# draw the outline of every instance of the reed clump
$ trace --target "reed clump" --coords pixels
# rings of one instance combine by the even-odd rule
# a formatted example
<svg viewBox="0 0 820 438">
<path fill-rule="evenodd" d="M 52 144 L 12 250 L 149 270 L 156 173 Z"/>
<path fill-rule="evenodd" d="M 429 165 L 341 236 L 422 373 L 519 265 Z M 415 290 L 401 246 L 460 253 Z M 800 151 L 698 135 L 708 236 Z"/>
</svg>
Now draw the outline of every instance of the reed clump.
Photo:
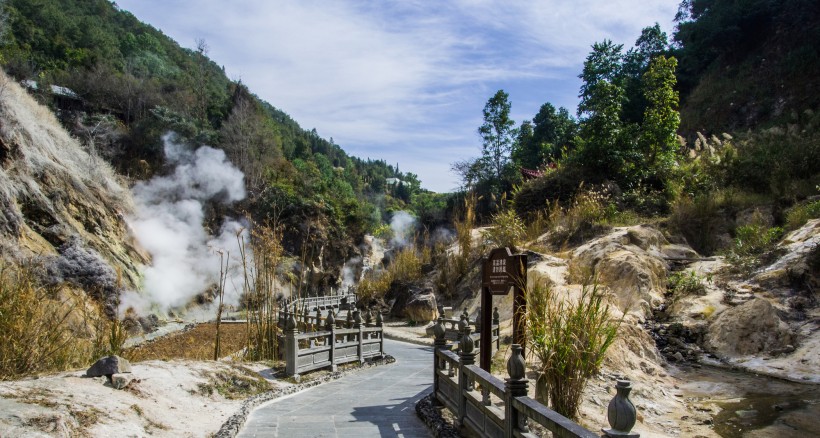
<svg viewBox="0 0 820 438">
<path fill-rule="evenodd" d="M 598 372 L 607 350 L 615 340 L 621 321 L 611 315 L 603 292 L 595 283 L 584 286 L 578 299 L 572 299 L 543 281 L 537 281 L 527 290 L 527 309 L 526 318 L 529 353 L 538 363 L 537 398 L 544 403 L 548 401 L 553 410 L 571 419 L 577 419 L 583 391 L 589 378 Z"/>
</svg>

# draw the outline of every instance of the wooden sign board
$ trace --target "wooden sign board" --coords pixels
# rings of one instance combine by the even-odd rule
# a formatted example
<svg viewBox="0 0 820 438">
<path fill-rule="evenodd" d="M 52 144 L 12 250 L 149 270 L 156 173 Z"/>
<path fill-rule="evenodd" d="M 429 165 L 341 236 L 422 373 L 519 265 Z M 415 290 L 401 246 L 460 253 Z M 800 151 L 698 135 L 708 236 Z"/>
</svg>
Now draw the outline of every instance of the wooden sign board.
<svg viewBox="0 0 820 438">
<path fill-rule="evenodd" d="M 492 349 L 492 327 L 491 312 L 494 295 L 508 295 L 510 290 L 514 290 L 513 303 L 513 342 L 523 346 L 525 342 L 522 318 L 526 310 L 526 302 L 525 291 L 527 274 L 526 269 L 527 256 L 523 254 L 517 254 L 514 248 L 505 247 L 493 249 L 483 263 L 482 275 L 481 312 L 480 367 L 489 372 L 491 367 Z"/>
<path fill-rule="evenodd" d="M 522 278 L 521 256 L 513 253 L 509 247 L 494 249 L 485 260 L 483 265 L 482 280 L 482 286 L 489 289 L 492 295 L 507 295 L 513 287 L 518 286 Z"/>
</svg>

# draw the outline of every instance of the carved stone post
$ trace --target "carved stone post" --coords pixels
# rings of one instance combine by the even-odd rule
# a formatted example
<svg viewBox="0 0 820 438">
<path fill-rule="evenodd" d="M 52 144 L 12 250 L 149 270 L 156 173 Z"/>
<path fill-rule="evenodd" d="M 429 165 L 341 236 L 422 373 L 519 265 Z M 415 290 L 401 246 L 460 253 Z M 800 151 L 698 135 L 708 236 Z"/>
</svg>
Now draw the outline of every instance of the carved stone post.
<svg viewBox="0 0 820 438">
<path fill-rule="evenodd" d="M 482 310 L 481 307 L 478 307 L 476 316 L 475 321 L 476 332 L 481 334 L 482 321 L 481 314 Z"/>
<path fill-rule="evenodd" d="M 365 314 L 365 326 L 370 327 L 372 324 L 372 316 L 371 309 L 369 308 L 367 308 L 367 312 Z"/>
<path fill-rule="evenodd" d="M 354 329 L 358 329 L 358 337 L 357 350 L 359 363 L 362 364 L 364 363 L 363 338 L 363 328 L 361 315 L 359 310 L 353 312 Z"/>
<path fill-rule="evenodd" d="M 436 324 L 433 328 L 434 335 L 434 373 L 433 384 L 434 388 L 433 395 L 433 404 L 439 406 L 443 404 L 436 398 L 439 390 L 439 371 L 445 362 L 440 360 L 438 356 L 435 353 L 439 350 L 446 349 L 447 343 L 445 336 L 446 331 L 443 324 L 443 313 L 441 313 Z"/>
<path fill-rule="evenodd" d="M 632 388 L 631 383 L 627 380 L 618 380 L 616 384 L 616 394 L 610 402 L 608 406 L 608 421 L 611 427 L 609 430 L 602 429 L 606 437 L 615 438 L 638 438 L 640 434 L 631 432 L 632 427 L 635 425 L 637 418 L 636 410 L 633 404 L 629 399 L 629 394 Z"/>
<path fill-rule="evenodd" d="M 316 320 L 314 326 L 314 331 L 320 331 L 322 326 L 321 323 L 321 311 L 319 307 L 317 307 L 316 310 Z"/>
<path fill-rule="evenodd" d="M 285 333 L 286 349 L 286 374 L 298 378 L 297 368 L 298 350 L 298 341 L 296 338 L 298 331 L 296 327 L 296 321 L 292 313 L 286 321 Z"/>
<path fill-rule="evenodd" d="M 458 323 L 459 340 L 459 344 L 457 348 L 457 352 L 460 352 L 462 348 L 461 338 L 463 338 L 464 333 L 469 326 L 469 321 L 466 315 L 466 308 L 464 313 L 461 314 L 460 319 Z"/>
<path fill-rule="evenodd" d="M 380 353 L 380 357 L 383 358 L 385 357 L 384 346 L 383 318 L 380 310 L 377 310 L 376 315 L 376 321 L 375 325 L 380 329 L 378 333 Z"/>
<path fill-rule="evenodd" d="M 507 365 L 507 370 L 510 377 L 506 379 L 505 388 L 505 436 L 514 437 L 514 431 L 525 433 L 529 432 L 525 416 L 520 414 L 513 406 L 512 400 L 516 397 L 527 396 L 528 381 L 525 377 L 526 365 L 522 352 L 523 350 L 520 344 L 512 344 L 512 353 Z"/>
<path fill-rule="evenodd" d="M 335 358 L 336 354 L 336 333 L 335 318 L 332 306 L 328 311 L 328 315 L 325 321 L 325 328 L 331 332 L 328 339 L 328 344 L 330 348 L 329 355 L 330 355 L 331 369 L 333 371 L 337 371 L 337 366 Z"/>
<path fill-rule="evenodd" d="M 467 323 L 460 343 L 461 349 L 459 356 L 459 393 L 457 400 L 458 411 L 456 415 L 456 422 L 459 427 L 463 427 L 466 414 L 466 409 L 467 401 L 464 393 L 473 390 L 473 382 L 469 379 L 465 369 L 466 366 L 475 364 L 476 353 L 474 350 L 474 342 L 471 336 L 471 329 Z"/>
</svg>

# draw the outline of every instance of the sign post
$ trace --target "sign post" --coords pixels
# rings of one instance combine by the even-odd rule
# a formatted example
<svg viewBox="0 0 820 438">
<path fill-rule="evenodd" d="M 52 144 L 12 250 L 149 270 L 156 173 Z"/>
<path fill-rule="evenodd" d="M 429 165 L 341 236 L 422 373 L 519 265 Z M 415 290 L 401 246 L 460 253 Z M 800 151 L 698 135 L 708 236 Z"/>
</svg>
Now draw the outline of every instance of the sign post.
<svg viewBox="0 0 820 438">
<path fill-rule="evenodd" d="M 506 247 L 493 249 L 483 263 L 482 270 L 481 316 L 480 361 L 480 368 L 489 372 L 492 355 L 492 295 L 508 295 L 510 290 L 514 290 L 513 319 L 513 343 L 525 345 L 523 319 L 526 308 L 526 299 L 523 288 L 527 279 L 526 268 L 526 254 L 515 254 L 515 248 Z"/>
</svg>

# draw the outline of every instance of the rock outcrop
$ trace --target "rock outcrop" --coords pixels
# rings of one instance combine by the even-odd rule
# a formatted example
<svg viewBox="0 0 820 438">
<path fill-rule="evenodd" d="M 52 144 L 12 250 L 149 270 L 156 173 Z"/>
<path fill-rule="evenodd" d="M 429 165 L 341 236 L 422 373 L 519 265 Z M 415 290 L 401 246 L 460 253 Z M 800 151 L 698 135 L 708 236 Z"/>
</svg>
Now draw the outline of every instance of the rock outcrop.
<svg viewBox="0 0 820 438">
<path fill-rule="evenodd" d="M 720 314 L 710 327 L 706 339 L 706 345 L 720 356 L 729 357 L 784 351 L 788 345 L 793 344 L 794 338 L 787 324 L 778 317 L 776 310 L 768 300 L 760 298 L 756 298 L 736 307 L 727 310 Z"/>
<path fill-rule="evenodd" d="M 139 284 L 139 266 L 149 259 L 132 238 L 124 218 L 133 208 L 130 193 L 121 183 L 104 160 L 89 153 L 63 129 L 49 109 L 40 105 L 12 80 L 0 73 L 0 166 L 0 249 L 5 257 L 24 259 L 34 256 L 43 256 L 49 272 L 55 282 L 72 281 L 87 290 L 111 290 L 115 282 L 120 287 L 133 287 Z M 100 281 L 107 284 L 94 284 Z"/>
<path fill-rule="evenodd" d="M 697 252 L 683 245 L 670 244 L 660 231 L 649 226 L 641 225 L 616 229 L 612 232 L 584 244 L 574 250 L 569 265 L 571 276 L 571 282 L 582 283 L 590 276 L 594 275 L 599 283 L 608 287 L 615 293 L 620 308 L 625 311 L 637 311 L 645 316 L 651 314 L 651 309 L 661 303 L 666 289 L 666 276 L 669 268 L 666 258 L 697 257 Z"/>
</svg>

